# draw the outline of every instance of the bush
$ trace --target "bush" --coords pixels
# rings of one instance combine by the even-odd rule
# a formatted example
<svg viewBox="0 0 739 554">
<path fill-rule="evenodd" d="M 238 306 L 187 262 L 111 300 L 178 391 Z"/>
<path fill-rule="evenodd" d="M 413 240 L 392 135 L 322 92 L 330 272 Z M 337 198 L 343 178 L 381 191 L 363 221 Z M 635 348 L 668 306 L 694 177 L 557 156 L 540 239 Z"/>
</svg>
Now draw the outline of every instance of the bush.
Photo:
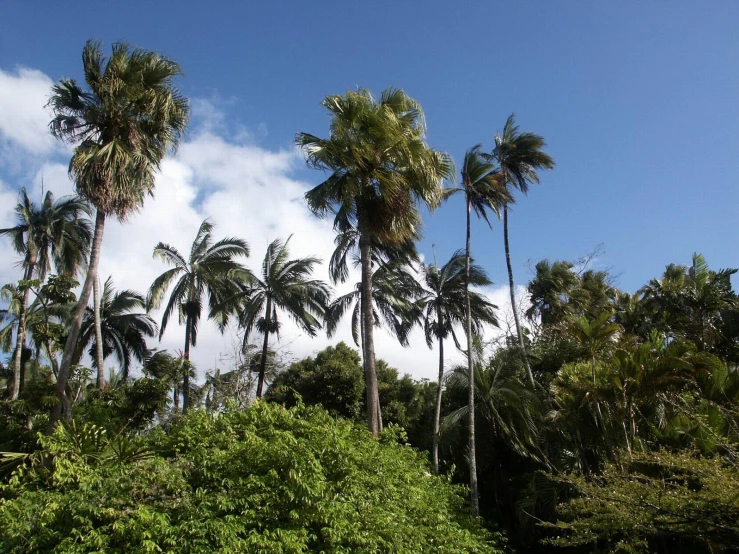
<svg viewBox="0 0 739 554">
<path fill-rule="evenodd" d="M 0 552 L 251 552 L 296 553 L 302 552 L 499 553 L 502 538 L 483 529 L 467 511 L 464 490 L 444 478 L 430 475 L 423 455 L 398 443 L 397 427 L 389 427 L 377 441 L 365 430 L 345 420 L 335 420 L 322 408 L 299 405 L 290 410 L 260 401 L 248 409 L 214 415 L 199 411 L 188 414 L 165 434 L 161 429 L 132 444 L 106 438 L 104 429 L 88 424 L 74 428 L 60 428 L 54 436 L 42 439 L 45 454 L 55 456 L 51 474 L 41 464 L 25 466 L 3 489 L 0 504 Z"/>
</svg>

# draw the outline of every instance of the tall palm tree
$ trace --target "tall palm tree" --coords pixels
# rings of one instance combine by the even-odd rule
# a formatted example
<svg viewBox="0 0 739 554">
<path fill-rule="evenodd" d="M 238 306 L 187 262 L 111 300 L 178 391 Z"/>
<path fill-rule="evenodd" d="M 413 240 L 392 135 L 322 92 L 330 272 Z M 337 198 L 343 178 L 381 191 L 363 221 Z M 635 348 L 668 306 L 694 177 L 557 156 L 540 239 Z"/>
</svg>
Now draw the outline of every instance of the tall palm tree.
<svg viewBox="0 0 739 554">
<path fill-rule="evenodd" d="M 84 217 L 90 215 L 89 206 L 79 197 L 64 197 L 56 201 L 51 191 L 46 193 L 40 206 L 35 205 L 29 198 L 25 189 L 21 189 L 15 209 L 17 224 L 13 227 L 0 230 L 0 235 L 9 236 L 16 251 L 24 257 L 21 264 L 24 269 L 22 288 L 23 294 L 18 313 L 16 344 L 12 359 L 14 379 L 11 398 L 16 399 L 20 391 L 21 375 L 21 352 L 24 344 L 26 331 L 26 317 L 31 289 L 29 281 L 33 279 L 43 280 L 53 265 L 59 273 L 74 276 L 87 257 L 90 248 L 91 228 L 90 221 Z"/>
<path fill-rule="evenodd" d="M 495 135 L 495 147 L 491 156 L 498 164 L 504 186 L 513 187 L 526 194 L 531 183 L 539 183 L 538 171 L 542 169 L 552 169 L 555 164 L 554 160 L 542 150 L 545 145 L 544 139 L 539 135 L 531 132 L 519 132 L 519 127 L 515 123 L 515 117 L 512 113 L 508 118 L 502 132 Z M 534 379 L 526 353 L 523 335 L 515 299 L 515 291 L 508 235 L 508 201 L 503 206 L 503 220 L 504 244 L 510 291 L 511 303 L 519 344 L 529 380 L 533 387 Z"/>
<path fill-rule="evenodd" d="M 297 133 L 296 142 L 307 153 L 307 163 L 312 167 L 332 172 L 328 179 L 305 194 L 309 208 L 322 218 L 333 212 L 335 228 L 339 231 L 353 229 L 358 233 L 362 280 L 361 311 L 363 322 L 363 358 L 367 395 L 367 417 L 369 430 L 376 436 L 380 427 L 380 413 L 374 350 L 374 331 L 372 301 L 372 249 L 375 244 L 391 246 L 404 244 L 417 235 L 421 220 L 417 205 L 421 203 L 432 208 L 439 203 L 443 179 L 452 177 L 453 170 L 450 156 L 430 148 L 425 141 L 425 119 L 420 105 L 401 90 L 391 88 L 384 91 L 378 101 L 365 89 L 326 97 L 322 103 L 332 116 L 329 138 L 324 139 L 305 133 Z"/>
<path fill-rule="evenodd" d="M 439 344 L 439 372 L 436 398 L 432 450 L 432 463 L 435 475 L 439 470 L 439 447 L 441 412 L 444 370 L 444 339 L 451 335 L 458 349 L 460 344 L 455 333 L 455 326 L 466 323 L 467 290 L 466 255 L 461 251 L 456 251 L 448 262 L 442 266 L 421 264 L 421 279 L 424 289 L 418 304 L 422 312 L 424 330 L 427 344 L 431 347 L 435 339 Z M 480 293 L 470 291 L 469 296 L 473 333 L 479 333 L 483 324 L 499 326 L 495 314 L 496 306 Z M 469 281 L 472 286 L 486 286 L 492 284 L 483 268 L 473 264 L 470 268 Z"/>
<path fill-rule="evenodd" d="M 226 238 L 214 243 L 212 239 L 213 224 L 206 220 L 201 223 L 187 260 L 175 247 L 159 242 L 154 249 L 153 257 L 158 258 L 172 267 L 156 278 L 150 288 L 147 299 L 148 310 L 159 308 L 170 285 L 175 283 L 163 313 L 159 335 L 160 341 L 175 309 L 179 312 L 179 322 L 185 324 L 185 344 L 183 354 L 184 359 L 189 361 L 191 347 L 196 345 L 198 330 L 203 308 L 204 296 L 208 295 L 209 317 L 218 321 L 219 325 L 225 324 L 226 314 L 220 308 L 225 300 L 236 294 L 238 277 L 246 271 L 234 258 L 249 255 L 249 248 L 245 240 L 234 238 Z M 185 372 L 183 379 L 183 413 L 187 412 L 190 388 L 189 379 L 189 372 Z"/>
<path fill-rule="evenodd" d="M 114 354 L 119 364 L 123 381 L 128 379 L 132 358 L 143 364 L 146 360 L 149 352 L 146 339 L 157 335 L 158 327 L 155 321 L 145 313 L 137 312 L 146 308 L 146 300 L 143 295 L 131 290 L 115 291 L 113 287 L 112 276 L 105 281 L 100 301 L 100 323 L 102 339 L 101 351 L 104 359 Z M 95 319 L 93 311 L 89 308 L 83 320 L 77 351 L 75 355 L 76 364 L 85 348 L 90 347 L 89 353 L 92 358 L 93 367 L 97 369 L 97 387 L 102 388 L 105 383 L 104 375 L 97 359 L 98 341 L 95 330 Z"/>
<path fill-rule="evenodd" d="M 460 190 L 465 194 L 466 216 L 465 283 L 465 328 L 467 342 L 469 386 L 468 395 L 470 487 L 470 495 L 473 512 L 479 515 L 479 502 L 475 448 L 475 385 L 473 361 L 471 354 L 473 346 L 473 323 L 470 292 L 472 274 L 471 269 L 471 212 L 482 218 L 491 226 L 487 211 L 499 215 L 501 207 L 512 199 L 506 187 L 501 185 L 495 167 L 485 159 L 478 144 L 465 153 L 461 176 L 462 180 Z"/>
<path fill-rule="evenodd" d="M 229 301 L 241 303 L 237 308 L 240 326 L 244 328 L 244 348 L 248 348 L 248 339 L 255 328 L 264 335 L 256 393 L 257 398 L 262 397 L 268 356 L 269 334 L 276 334 L 279 340 L 279 332 L 282 325 L 279 316 L 280 311 L 286 312 L 302 330 L 313 338 L 322 324 L 321 320 L 325 314 L 330 295 L 330 290 L 327 284 L 311 277 L 315 266 L 320 264 L 320 259 L 313 257 L 290 259 L 288 246 L 290 238 L 286 241 L 274 240 L 268 247 L 262 265 L 261 275 L 253 278 L 252 282 L 246 285 L 244 291 Z"/>
<path fill-rule="evenodd" d="M 153 192 L 155 184 L 154 176 L 168 149 L 176 147 L 185 130 L 189 113 L 189 104 L 172 82 L 181 72 L 179 64 L 156 53 L 131 48 L 121 43 L 113 44 L 111 56 L 107 58 L 102 54 L 99 42 L 88 41 L 82 51 L 83 68 L 87 89 L 72 79 L 65 79 L 53 86 L 49 105 L 55 113 L 49 128 L 55 137 L 76 145 L 69 167 L 77 192 L 96 208 L 95 227 L 87 275 L 72 318 L 57 383 L 58 402 L 51 411 L 49 430 L 53 428 L 61 416 L 65 388 L 91 290 L 96 279 L 106 217 L 114 214 L 121 222 L 143 205 L 145 197 Z"/>
</svg>

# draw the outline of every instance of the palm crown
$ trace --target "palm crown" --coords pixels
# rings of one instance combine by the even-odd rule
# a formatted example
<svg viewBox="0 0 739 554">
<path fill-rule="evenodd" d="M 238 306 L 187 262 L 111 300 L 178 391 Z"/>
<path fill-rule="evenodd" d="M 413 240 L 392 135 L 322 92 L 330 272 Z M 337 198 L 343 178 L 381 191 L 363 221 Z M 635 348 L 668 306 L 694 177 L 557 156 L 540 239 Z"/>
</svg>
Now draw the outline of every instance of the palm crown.
<svg viewBox="0 0 739 554">
<path fill-rule="evenodd" d="M 68 142 L 77 143 L 69 168 L 79 193 L 91 201 L 96 208 L 107 214 L 114 214 L 123 220 L 131 211 L 140 208 L 146 195 L 154 190 L 154 173 L 169 147 L 176 145 L 185 129 L 189 113 L 188 103 L 173 83 L 173 79 L 181 74 L 180 65 L 156 53 L 130 47 L 122 43 L 114 44 L 109 59 L 102 54 L 99 42 L 88 41 L 83 50 L 83 67 L 87 90 L 80 87 L 74 79 L 64 79 L 54 86 L 49 104 L 56 115 L 49 125 L 53 135 Z"/>
<path fill-rule="evenodd" d="M 364 90 L 326 97 L 322 104 L 333 115 L 329 139 L 322 139 L 306 133 L 298 133 L 296 143 L 306 151 L 309 165 L 333 172 L 328 179 L 307 193 L 306 197 L 310 209 L 320 215 L 334 212 L 336 229 L 344 229 L 348 226 L 363 227 L 379 242 L 397 244 L 414 237 L 420 224 L 420 217 L 414 205 L 418 200 L 433 208 L 440 201 L 441 181 L 454 173 L 450 156 L 429 148 L 424 140 L 425 120 L 421 106 L 401 90 L 389 89 L 382 93 L 379 102 L 373 98 L 369 91 Z"/>
<path fill-rule="evenodd" d="M 104 285 L 100 305 L 103 346 L 103 358 L 114 354 L 119 363 L 124 381 L 130 374 L 132 358 L 143 364 L 149 352 L 146 339 L 157 335 L 158 327 L 154 320 L 146 314 L 138 311 L 146 308 L 146 300 L 140 293 L 130 290 L 114 291 L 112 278 L 108 277 Z M 96 346 L 95 341 L 93 310 L 89 308 L 82 325 L 78 348 L 80 353 L 89 344 L 93 367 L 97 367 L 94 354 Z"/>
<path fill-rule="evenodd" d="M 290 259 L 288 246 L 290 238 L 286 242 L 276 238 L 268 247 L 263 261 L 260 277 L 253 276 L 242 293 L 236 296 L 235 301 L 242 301 L 237 308 L 240 326 L 244 328 L 244 347 L 248 346 L 248 338 L 255 328 L 264 335 L 264 345 L 260 363 L 259 380 L 257 386 L 257 397 L 262 395 L 266 369 L 269 334 L 278 334 L 282 325 L 279 315 L 280 311 L 286 312 L 303 331 L 313 338 L 321 326 L 330 295 L 330 288 L 322 281 L 310 278 L 315 266 L 321 262 L 318 258 L 312 257 Z"/>
<path fill-rule="evenodd" d="M 53 265 L 59 273 L 73 276 L 84 262 L 88 255 L 91 237 L 91 223 L 85 216 L 89 216 L 90 212 L 88 205 L 78 197 L 72 196 L 55 200 L 51 190 L 46 193 L 40 206 L 36 206 L 30 199 L 25 189 L 21 189 L 15 209 L 17 220 L 16 226 L 0 230 L 0 236 L 8 236 L 16 252 L 24 257 L 22 264 L 32 272 L 24 277 L 29 280 L 34 276 L 42 280 Z"/>
<path fill-rule="evenodd" d="M 147 306 L 149 310 L 159 308 L 170 285 L 174 284 L 163 313 L 159 335 L 160 340 L 173 313 L 177 310 L 180 324 L 185 324 L 185 343 L 184 358 L 189 359 L 190 347 L 196 345 L 200 319 L 202 315 L 204 296 L 208 296 L 209 317 L 215 319 L 221 327 L 226 324 L 228 314 L 221 307 L 226 299 L 232 297 L 238 289 L 237 284 L 245 270 L 234 258 L 249 255 L 249 247 L 245 241 L 235 238 L 227 238 L 214 242 L 212 238 L 213 224 L 206 220 L 201 225 L 191 248 L 189 257 L 185 258 L 175 247 L 159 242 L 155 248 L 153 255 L 172 267 L 159 276 L 151 286 L 147 298 Z M 189 374 L 185 373 L 183 389 L 185 395 L 183 403 L 183 412 L 188 408 Z"/>
<path fill-rule="evenodd" d="M 418 302 L 423 314 L 424 329 L 427 345 L 431 346 L 434 340 L 445 339 L 451 334 L 456 346 L 460 345 L 454 330 L 456 324 L 463 324 L 465 320 L 465 255 L 463 251 L 456 251 L 449 261 L 442 266 L 421 264 L 421 275 L 424 291 Z M 495 313 L 497 306 L 489 302 L 485 296 L 470 290 L 470 298 L 473 332 L 478 333 L 482 324 L 499 325 Z M 469 282 L 471 286 L 488 286 L 492 283 L 483 268 L 471 263 Z"/>
</svg>

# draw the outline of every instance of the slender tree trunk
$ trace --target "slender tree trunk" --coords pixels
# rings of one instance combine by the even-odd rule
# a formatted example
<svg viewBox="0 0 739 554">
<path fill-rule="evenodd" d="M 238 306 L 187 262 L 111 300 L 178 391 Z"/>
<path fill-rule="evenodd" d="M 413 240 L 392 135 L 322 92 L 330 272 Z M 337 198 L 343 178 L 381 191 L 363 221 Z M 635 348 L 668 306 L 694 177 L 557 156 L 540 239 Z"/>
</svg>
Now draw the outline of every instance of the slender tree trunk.
<svg viewBox="0 0 739 554">
<path fill-rule="evenodd" d="M 432 462 L 434 474 L 439 475 L 439 453 L 440 431 L 440 423 L 442 402 L 444 366 L 444 349 L 443 338 L 439 335 L 439 370 L 436 399 L 433 436 L 432 455 Z M 441 326 L 441 316 L 439 308 L 437 306 L 437 320 Z"/>
<path fill-rule="evenodd" d="M 365 347 L 364 324 L 363 319 L 360 314 L 359 320 L 360 326 L 360 338 L 361 344 L 362 358 L 364 361 L 366 354 Z M 379 430 L 382 431 L 383 429 L 383 423 L 381 407 L 381 403 L 379 397 L 379 381 L 378 386 L 376 393 L 377 399 L 377 406 L 379 422 Z"/>
<path fill-rule="evenodd" d="M 97 376 L 96 385 L 98 389 L 102 389 L 106 385 L 104 370 L 103 341 L 102 337 L 101 320 L 100 308 L 101 294 L 99 284 L 99 279 L 97 275 L 93 282 L 94 323 L 95 330 L 96 350 L 95 354 L 97 369 Z"/>
<path fill-rule="evenodd" d="M 22 362 L 22 353 L 25 342 L 27 312 L 30 295 L 30 287 L 26 286 L 20 308 L 16 341 L 16 345 L 13 356 L 13 385 L 11 399 L 17 399 L 21 391 L 22 374 L 24 369 Z M 24 280 L 28 281 L 32 278 L 36 263 L 36 254 L 33 252 L 29 258 L 28 265 L 24 274 Z"/>
<path fill-rule="evenodd" d="M 362 288 L 361 295 L 361 316 L 363 324 L 363 343 L 364 351 L 363 362 L 365 375 L 367 416 L 368 427 L 373 436 L 377 436 L 380 430 L 380 415 L 378 386 L 375 363 L 373 331 L 374 327 L 372 303 L 372 268 L 370 239 L 367 232 L 360 227 L 360 248 Z"/>
<path fill-rule="evenodd" d="M 54 375 L 58 375 L 59 371 L 58 362 L 56 358 L 53 354 L 50 343 L 47 341 L 45 344 L 46 353 L 52 367 L 52 371 Z"/>
<path fill-rule="evenodd" d="M 173 395 L 174 413 L 177 414 L 179 409 L 179 394 L 178 385 L 176 382 L 173 388 Z"/>
<path fill-rule="evenodd" d="M 79 336 L 82 321 L 89 299 L 93 283 L 97 276 L 105 223 L 105 214 L 97 209 L 94 233 L 87 275 L 70 323 L 68 336 L 66 341 L 56 386 L 56 393 L 57 401 L 51 410 L 47 433 L 51 434 L 61 417 L 65 399 L 65 392 L 70 373 L 72 360 Z"/>
<path fill-rule="evenodd" d="M 474 368 L 472 346 L 472 329 L 471 306 L 469 293 L 470 271 L 471 222 L 471 204 L 468 197 L 467 202 L 466 253 L 466 268 L 465 291 L 466 316 L 467 354 L 469 384 L 468 393 L 469 428 L 469 454 L 470 490 L 471 506 L 474 514 L 479 516 L 479 503 L 478 484 L 476 464 L 475 419 L 475 391 Z"/>
<path fill-rule="evenodd" d="M 188 364 L 184 364 L 183 381 L 183 398 L 182 413 L 186 414 L 189 407 L 189 393 L 190 383 L 189 368 Z M 186 319 L 186 341 L 183 359 L 189 363 L 190 355 L 191 332 L 192 324 L 191 317 L 189 314 Z"/>
<path fill-rule="evenodd" d="M 267 299 L 265 321 L 265 330 L 262 354 L 262 357 L 260 361 L 260 368 L 256 394 L 257 398 L 261 398 L 263 394 L 263 388 L 265 379 L 268 349 L 269 333 L 270 317 L 272 309 L 272 300 L 269 295 Z"/>
<path fill-rule="evenodd" d="M 530 366 L 527 355 L 521 326 L 515 299 L 515 290 L 513 274 L 510 256 L 510 252 L 508 234 L 508 212 L 506 203 L 503 212 L 503 222 L 505 254 L 508 274 L 511 303 L 516 328 L 522 357 L 526 369 L 528 380 L 533 389 L 535 382 Z"/>
</svg>

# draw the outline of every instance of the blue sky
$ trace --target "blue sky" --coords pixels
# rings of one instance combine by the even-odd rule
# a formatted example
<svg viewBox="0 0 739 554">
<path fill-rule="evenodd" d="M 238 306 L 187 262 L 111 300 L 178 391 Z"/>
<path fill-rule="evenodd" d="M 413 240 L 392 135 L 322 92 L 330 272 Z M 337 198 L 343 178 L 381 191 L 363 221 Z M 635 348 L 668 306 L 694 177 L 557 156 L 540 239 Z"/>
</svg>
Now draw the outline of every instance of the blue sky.
<svg viewBox="0 0 739 554">
<path fill-rule="evenodd" d="M 293 232 L 325 258 L 330 251 L 330 232 L 294 210 L 306 184 L 319 183 L 323 174 L 308 169 L 290 152 L 296 131 L 327 135 L 328 119 L 319 103 L 324 96 L 363 87 L 378 93 L 388 86 L 400 87 L 421 102 L 427 115 L 429 143 L 460 161 L 466 149 L 478 143 L 490 150 L 494 134 L 514 111 L 521 128 L 543 134 L 557 166 L 515 206 L 510 222 L 513 265 L 519 284 L 531 278 L 528 261 L 576 258 L 602 242 L 606 252 L 594 262 L 600 268 L 613 268 L 621 288 L 634 291 L 672 262 L 688 263 L 694 250 L 704 254 L 713 268 L 739 266 L 736 223 L 739 217 L 739 2 L 625 1 L 371 2 L 169 2 L 131 1 L 87 6 L 40 0 L 4 0 L 0 5 L 0 83 L 0 117 L 0 193 L 9 211 L 15 187 L 37 185 L 43 172 L 48 186 L 70 190 L 62 175 L 69 153 L 50 145 L 44 129 L 48 118 L 40 111 L 26 120 L 21 112 L 39 110 L 52 79 L 81 76 L 80 49 L 88 38 L 102 39 L 106 51 L 117 40 L 164 53 L 180 62 L 186 75 L 180 85 L 195 107 L 190 143 L 157 185 L 157 202 L 148 203 L 142 216 L 107 236 L 103 272 L 111 271 L 121 285 L 145 290 L 160 267 L 126 273 L 119 262 L 142 248 L 147 261 L 159 228 L 184 249 L 202 218 L 211 215 L 227 232 L 241 233 L 254 244 L 255 262 L 271 234 Z M 464 213 L 461 198 L 454 199 L 428 218 L 421 250 L 430 259 L 433 245 L 441 262 L 464 243 Z M 473 252 L 499 286 L 506 282 L 500 224 L 492 232 L 479 222 L 473 228 Z M 20 84 L 32 81 L 36 97 L 25 93 Z M 415 362 L 416 353 L 399 358 L 398 364 Z M 115 247 L 131 250 L 115 259 Z M 236 218 L 248 227 L 233 227 Z M 224 347 L 214 344 L 208 355 Z"/>
<path fill-rule="evenodd" d="M 704 253 L 713 267 L 737 265 L 736 221 L 739 210 L 739 28 L 738 2 L 573 2 L 210 2 L 107 2 L 94 9 L 62 7 L 56 2 L 6 0 L 0 10 L 4 29 L 0 37 L 0 67 L 8 69 L 18 65 L 39 69 L 54 78 L 79 75 L 79 50 L 86 39 L 120 40 L 165 53 L 179 61 L 187 74 L 181 85 L 188 95 L 214 99 L 225 112 L 229 124 L 248 128 L 265 148 L 288 148 L 296 130 L 325 135 L 328 121 L 318 103 L 323 96 L 361 86 L 377 92 L 388 86 L 400 87 L 419 100 L 427 113 L 429 142 L 460 160 L 466 148 L 480 141 L 487 148 L 508 114 L 515 111 L 522 127 L 543 134 L 558 165 L 518 204 L 511 218 L 513 260 L 520 279 L 527 278 L 526 260 L 575 257 L 602 242 L 607 250 L 600 263 L 614 267 L 624 288 L 635 289 L 672 261 L 687 261 L 694 250 Z M 435 243 L 439 257 L 462 244 L 462 206 L 453 201 L 427 221 L 424 249 Z M 478 259 L 486 264 L 497 282 L 503 282 L 501 236 L 477 226 L 474 237 Z M 317 182 L 319 173 L 303 177 Z"/>
</svg>

